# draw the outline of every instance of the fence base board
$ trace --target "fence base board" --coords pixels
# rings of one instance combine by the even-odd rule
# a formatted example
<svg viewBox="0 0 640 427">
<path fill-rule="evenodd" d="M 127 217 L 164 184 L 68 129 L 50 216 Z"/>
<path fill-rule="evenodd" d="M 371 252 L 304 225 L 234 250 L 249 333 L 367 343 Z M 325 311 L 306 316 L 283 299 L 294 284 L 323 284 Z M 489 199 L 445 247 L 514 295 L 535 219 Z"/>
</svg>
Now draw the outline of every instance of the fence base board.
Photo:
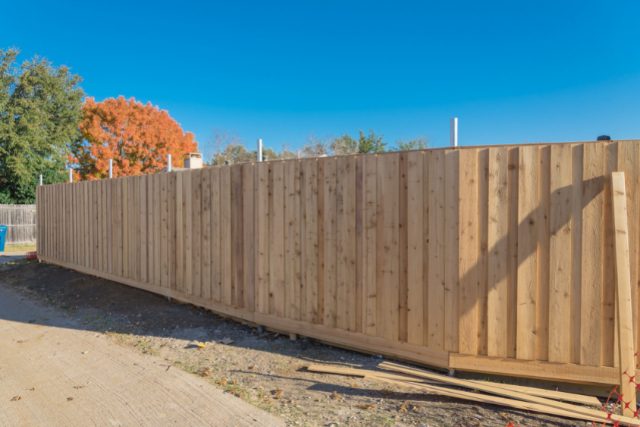
<svg viewBox="0 0 640 427">
<path fill-rule="evenodd" d="M 538 361 L 532 361 L 497 358 L 483 356 L 467 355 L 452 353 L 449 359 L 449 367 L 463 371 L 484 373 L 542 380 L 559 381 L 569 383 L 603 385 L 614 385 L 618 383 L 619 377 L 618 369 L 611 367 L 601 367 Z"/>
</svg>

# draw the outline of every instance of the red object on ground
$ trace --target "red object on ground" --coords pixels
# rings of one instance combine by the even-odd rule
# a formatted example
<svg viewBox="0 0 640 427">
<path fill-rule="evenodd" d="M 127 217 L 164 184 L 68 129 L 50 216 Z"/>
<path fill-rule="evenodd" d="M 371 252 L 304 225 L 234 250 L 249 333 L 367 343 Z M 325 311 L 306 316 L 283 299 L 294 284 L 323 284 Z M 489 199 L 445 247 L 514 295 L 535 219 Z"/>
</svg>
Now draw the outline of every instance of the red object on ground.
<svg viewBox="0 0 640 427">
<path fill-rule="evenodd" d="M 27 252 L 26 257 L 27 260 L 37 260 L 37 252 L 35 251 L 30 251 L 32 252 Z"/>
</svg>

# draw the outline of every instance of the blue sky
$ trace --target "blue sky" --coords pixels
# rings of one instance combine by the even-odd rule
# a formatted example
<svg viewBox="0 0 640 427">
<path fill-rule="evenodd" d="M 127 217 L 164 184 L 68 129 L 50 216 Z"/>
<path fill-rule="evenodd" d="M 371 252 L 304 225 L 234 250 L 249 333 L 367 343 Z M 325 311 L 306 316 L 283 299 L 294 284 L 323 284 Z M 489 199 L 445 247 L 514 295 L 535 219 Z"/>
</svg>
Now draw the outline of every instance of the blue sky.
<svg viewBox="0 0 640 427">
<path fill-rule="evenodd" d="M 39 2 L 2 2 L 0 28 L 0 47 L 20 47 L 23 60 L 37 53 L 57 64 L 66 64 L 83 77 L 83 89 L 98 100 L 120 95 L 150 102 L 168 110 L 186 129 L 194 132 L 205 155 L 209 156 L 216 134 L 234 136 L 251 146 L 259 136 L 271 147 L 297 149 L 311 137 L 327 138 L 360 130 L 380 132 L 391 145 L 398 140 L 425 136 L 431 146 L 448 145 L 448 120 L 453 115 L 459 116 L 461 145 L 593 139 L 604 132 L 615 138 L 640 138 L 640 1 L 459 1 L 455 2 L 291 1 L 250 2 L 243 1 L 185 2 Z"/>
</svg>

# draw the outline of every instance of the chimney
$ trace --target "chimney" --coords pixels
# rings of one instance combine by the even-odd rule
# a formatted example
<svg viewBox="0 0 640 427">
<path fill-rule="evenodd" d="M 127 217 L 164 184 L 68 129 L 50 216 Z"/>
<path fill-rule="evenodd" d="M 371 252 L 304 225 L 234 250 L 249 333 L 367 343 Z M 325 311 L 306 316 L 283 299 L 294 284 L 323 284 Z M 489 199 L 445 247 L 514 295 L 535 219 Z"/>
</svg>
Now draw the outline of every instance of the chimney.
<svg viewBox="0 0 640 427">
<path fill-rule="evenodd" d="M 203 167 L 203 162 L 201 154 L 196 152 L 194 153 L 189 153 L 187 157 L 184 162 L 184 168 L 187 169 L 199 169 Z"/>
</svg>

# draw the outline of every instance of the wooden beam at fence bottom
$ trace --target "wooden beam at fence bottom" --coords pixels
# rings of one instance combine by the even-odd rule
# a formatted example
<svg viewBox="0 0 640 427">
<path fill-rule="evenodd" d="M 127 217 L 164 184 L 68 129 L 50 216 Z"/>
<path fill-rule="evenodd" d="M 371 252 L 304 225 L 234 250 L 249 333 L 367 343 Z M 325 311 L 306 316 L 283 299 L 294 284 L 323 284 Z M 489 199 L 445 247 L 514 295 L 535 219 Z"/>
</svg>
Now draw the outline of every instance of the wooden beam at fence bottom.
<svg viewBox="0 0 640 427">
<path fill-rule="evenodd" d="M 231 307 L 200 298 L 190 296 L 172 289 L 151 286 L 129 279 L 45 257 L 40 257 L 41 261 L 117 282 L 211 310 L 215 313 L 246 323 L 260 325 L 283 332 L 296 334 L 316 339 L 338 347 L 371 353 L 413 362 L 428 366 L 444 369 L 448 369 L 449 353 L 406 343 L 393 343 L 381 338 L 332 328 L 322 325 L 314 324 L 257 313 Z"/>
<path fill-rule="evenodd" d="M 481 356 L 475 356 L 452 353 L 449 359 L 449 368 L 463 371 L 484 373 L 542 380 L 560 381 L 569 383 L 603 385 L 616 385 L 619 381 L 619 373 L 617 368 L 607 367 L 586 366 L 573 364 L 538 361 L 531 361 Z"/>
</svg>

